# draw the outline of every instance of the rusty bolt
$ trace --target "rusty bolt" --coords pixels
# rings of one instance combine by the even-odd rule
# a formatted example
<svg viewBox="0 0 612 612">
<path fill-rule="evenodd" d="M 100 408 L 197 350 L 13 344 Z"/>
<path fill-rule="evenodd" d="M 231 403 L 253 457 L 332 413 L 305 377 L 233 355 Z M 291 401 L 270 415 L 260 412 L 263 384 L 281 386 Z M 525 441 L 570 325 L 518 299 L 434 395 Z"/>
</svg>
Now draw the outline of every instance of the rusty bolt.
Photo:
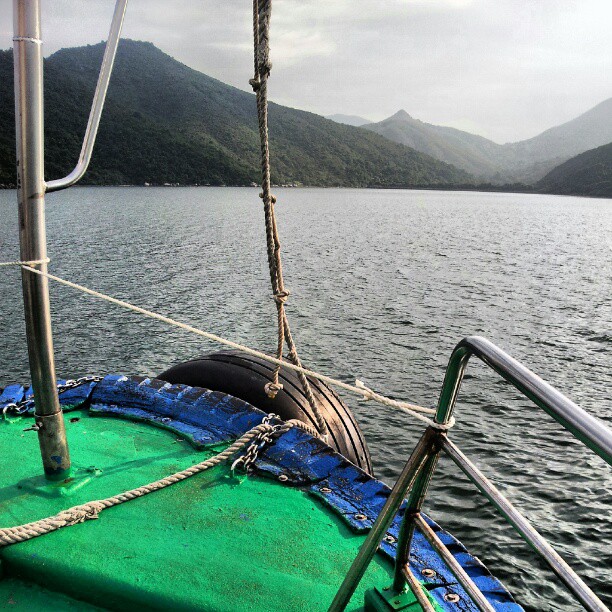
<svg viewBox="0 0 612 612">
<path fill-rule="evenodd" d="M 451 603 L 455 603 L 459 602 L 460 598 L 458 594 L 450 592 L 445 595 L 444 596 L 444 600 L 447 602 Z"/>
<path fill-rule="evenodd" d="M 327 494 L 332 492 L 332 490 L 328 487 L 322 487 L 319 489 L 321 493 L 323 493 Z"/>
<path fill-rule="evenodd" d="M 436 573 L 433 569 L 429 568 L 424 568 L 421 572 L 424 577 L 429 578 L 433 578 L 436 574 Z"/>
<path fill-rule="evenodd" d="M 354 518 L 359 521 L 363 521 L 367 519 L 367 516 L 363 514 L 355 514 Z"/>
</svg>

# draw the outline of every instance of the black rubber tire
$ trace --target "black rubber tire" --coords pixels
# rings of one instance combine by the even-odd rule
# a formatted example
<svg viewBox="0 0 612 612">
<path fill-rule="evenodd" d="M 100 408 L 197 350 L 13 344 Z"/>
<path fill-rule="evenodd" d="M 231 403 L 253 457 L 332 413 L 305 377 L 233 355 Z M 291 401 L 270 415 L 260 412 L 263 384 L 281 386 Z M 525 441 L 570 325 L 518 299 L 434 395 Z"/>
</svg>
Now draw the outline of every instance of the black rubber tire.
<svg viewBox="0 0 612 612">
<path fill-rule="evenodd" d="M 283 367 L 278 380 L 284 387 L 273 400 L 264 392 L 264 385 L 272 379 L 273 364 L 237 350 L 214 353 L 173 366 L 156 377 L 172 384 L 186 384 L 226 393 L 243 400 L 267 413 L 277 413 L 283 420 L 298 419 L 315 427 L 315 421 L 311 408 L 303 391 L 297 373 Z M 315 379 L 309 379 L 319 410 L 326 422 L 330 432 L 329 445 L 367 473 L 372 474 L 371 458 L 365 439 L 349 408 L 329 386 Z"/>
</svg>

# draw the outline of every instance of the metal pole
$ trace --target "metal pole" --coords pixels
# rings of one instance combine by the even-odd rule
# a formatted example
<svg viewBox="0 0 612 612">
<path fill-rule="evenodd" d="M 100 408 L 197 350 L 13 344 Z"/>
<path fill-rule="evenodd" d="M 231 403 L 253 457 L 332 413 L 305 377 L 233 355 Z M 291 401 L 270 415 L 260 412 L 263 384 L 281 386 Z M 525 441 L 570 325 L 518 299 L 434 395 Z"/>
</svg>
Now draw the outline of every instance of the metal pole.
<svg viewBox="0 0 612 612">
<path fill-rule="evenodd" d="M 409 567 L 410 566 L 405 566 L 405 577 L 410 589 L 416 598 L 423 611 L 424 612 L 436 612 L 436 610 L 427 597 L 426 592 L 424 588 L 414 575 Z"/>
<path fill-rule="evenodd" d="M 403 591 L 406 581 L 406 572 L 410 573 L 410 553 L 415 527 L 415 517 L 419 515 L 430 485 L 438 461 L 439 451 L 437 443 L 435 449 L 427 460 L 419 473 L 411 490 L 404 516 L 400 529 L 397 545 L 393 585 L 393 591 L 399 593 Z M 436 441 L 440 438 L 441 434 L 437 434 Z"/>
<path fill-rule="evenodd" d="M 435 551 L 440 555 L 446 565 L 452 572 L 459 582 L 469 595 L 473 603 L 483 612 L 495 612 L 495 609 L 489 602 L 459 563 L 438 537 L 431 527 L 427 523 L 422 516 L 418 515 L 414 519 L 417 526 Z"/>
<path fill-rule="evenodd" d="M 117 0 L 115 6 L 112 20 L 94 96 L 78 162 L 69 175 L 60 179 L 48 181 L 46 187 L 47 193 L 67 188 L 79 181 L 85 173 L 90 162 L 106 96 L 120 37 L 128 0 Z"/>
<path fill-rule="evenodd" d="M 401 525 L 399 534 L 394 572 L 393 590 L 398 593 L 403 590 L 406 580 L 406 572 L 410 572 L 409 564 L 410 560 L 409 556 L 415 529 L 415 519 L 419 516 L 438 462 L 440 449 L 439 441 L 446 436 L 437 430 L 434 448 L 423 467 L 418 474 L 411 490 L 404 518 Z M 436 417 L 437 422 L 447 425 L 452 415 L 449 413 L 440 420 Z"/>
<path fill-rule="evenodd" d="M 585 608 L 592 612 L 606 612 L 607 609 L 604 604 L 548 543 L 530 523 L 500 492 L 461 451 L 458 447 L 445 437 L 441 441 L 442 449 L 500 512 L 522 537 L 548 564 L 552 570 L 578 599 Z"/>
<path fill-rule="evenodd" d="M 17 182 L 19 214 L 20 255 L 22 260 L 29 261 L 46 259 L 43 111 L 43 66 L 40 33 L 40 0 L 14 0 L 14 52 Z M 62 412 L 58 398 L 53 353 L 48 283 L 46 278 L 22 269 L 22 283 L 29 361 L 36 408 L 35 417 L 45 476 L 54 480 L 64 479 L 69 473 L 70 461 Z M 47 264 L 40 264 L 40 269 L 46 273 Z"/>
<path fill-rule="evenodd" d="M 416 476 L 431 452 L 438 433 L 434 428 L 428 428 L 420 439 L 407 462 L 400 476 L 396 482 L 376 520 L 345 577 L 330 607 L 327 612 L 339 612 L 345 609 L 355 591 L 394 517 L 403 502 L 406 492 L 412 485 Z"/>
<path fill-rule="evenodd" d="M 451 418 L 462 381 L 470 358 L 475 355 L 556 420 L 566 429 L 612 466 L 612 431 L 600 420 L 590 415 L 530 370 L 485 338 L 474 336 L 465 338 L 455 347 L 448 364 L 436 416 L 436 421 L 446 423 Z"/>
</svg>

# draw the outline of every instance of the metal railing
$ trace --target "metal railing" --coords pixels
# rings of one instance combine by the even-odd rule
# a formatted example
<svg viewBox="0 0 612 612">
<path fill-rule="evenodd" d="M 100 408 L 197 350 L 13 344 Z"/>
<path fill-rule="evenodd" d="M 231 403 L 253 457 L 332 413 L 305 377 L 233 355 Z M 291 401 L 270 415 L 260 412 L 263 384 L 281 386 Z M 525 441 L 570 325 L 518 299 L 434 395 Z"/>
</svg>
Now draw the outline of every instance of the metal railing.
<svg viewBox="0 0 612 612">
<path fill-rule="evenodd" d="M 47 253 L 45 215 L 43 104 L 43 61 L 40 16 L 40 0 L 14 0 L 14 37 L 15 112 L 20 261 L 38 261 L 40 271 L 47 272 Z M 61 480 L 66 478 L 70 471 L 70 458 L 62 412 L 57 393 L 53 348 L 48 281 L 46 277 L 32 274 L 22 269 L 22 289 L 31 380 L 36 400 L 36 429 L 46 478 Z"/>
<path fill-rule="evenodd" d="M 415 528 L 420 531 L 432 547 L 440 556 L 479 610 L 490 612 L 494 609 L 454 557 L 423 518 L 421 510 L 440 452 L 446 454 L 478 488 L 522 537 L 541 557 L 587 610 L 601 612 L 608 610 L 604 604 L 533 527 L 529 522 L 448 438 L 445 431 L 431 425 L 424 433 L 410 457 L 346 576 L 329 609 L 330 612 L 338 612 L 346 607 L 407 494 L 410 490 L 398 539 L 392 593 L 401 593 L 408 584 L 423 609 L 429 612 L 433 609 L 425 590 L 410 569 L 409 554 Z M 527 368 L 485 338 L 468 336 L 455 347 L 448 364 L 435 419 L 438 424 L 448 424 L 452 416 L 461 384 L 470 358 L 475 355 L 561 424 L 565 428 L 612 466 L 612 432 L 604 423 L 587 413 Z"/>
<path fill-rule="evenodd" d="M 72 186 L 83 176 L 90 162 L 124 18 L 127 0 L 116 0 L 112 22 L 79 159 L 73 171 L 65 178 L 44 182 L 43 81 L 43 65 L 40 0 L 13 0 L 14 12 L 14 48 L 16 151 L 18 173 L 17 184 L 20 236 L 20 260 L 40 262 L 40 272 L 47 273 L 47 258 L 45 212 L 45 193 Z M 48 479 L 63 480 L 70 474 L 71 463 L 62 410 L 57 393 L 47 277 L 22 269 L 22 287 L 30 368 L 36 407 L 36 427 L 45 475 Z"/>
<path fill-rule="evenodd" d="M 68 175 L 62 178 L 46 182 L 46 192 L 51 192 L 67 188 L 78 182 L 84 175 L 90 163 L 109 83 L 118 46 L 128 0 L 117 0 L 106 45 L 85 133 L 79 158 L 75 167 Z"/>
</svg>

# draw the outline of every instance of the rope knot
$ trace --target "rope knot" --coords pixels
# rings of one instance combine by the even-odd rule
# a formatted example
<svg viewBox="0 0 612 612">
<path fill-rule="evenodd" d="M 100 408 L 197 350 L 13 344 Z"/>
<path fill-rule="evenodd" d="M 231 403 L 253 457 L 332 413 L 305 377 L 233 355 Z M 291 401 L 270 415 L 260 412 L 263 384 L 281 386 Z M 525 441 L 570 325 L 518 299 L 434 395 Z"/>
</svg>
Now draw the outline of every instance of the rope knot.
<svg viewBox="0 0 612 612">
<path fill-rule="evenodd" d="M 279 391 L 283 389 L 283 385 L 281 383 L 269 382 L 264 386 L 264 390 L 269 398 L 274 399 Z"/>
<path fill-rule="evenodd" d="M 36 260 L 29 260 L 27 261 L 23 260 L 9 261 L 0 263 L 0 267 L 13 266 L 20 266 L 25 269 L 29 268 L 33 268 L 41 265 L 50 263 L 50 258 L 46 257 L 48 258 Z"/>
<path fill-rule="evenodd" d="M 452 415 L 450 419 L 447 424 L 440 423 L 433 421 L 430 426 L 431 427 L 442 432 L 448 432 L 455 424 L 455 419 Z"/>
<path fill-rule="evenodd" d="M 272 194 L 269 194 L 269 200 L 272 204 L 276 204 L 277 200 L 276 196 Z M 265 198 L 264 193 L 259 193 L 259 197 L 263 200 L 265 200 Z"/>
<path fill-rule="evenodd" d="M 260 78 L 266 78 L 270 75 L 272 67 L 272 63 L 267 57 L 258 63 L 258 71 Z"/>
<path fill-rule="evenodd" d="M 253 79 L 249 79 L 249 83 L 251 86 L 254 92 L 258 92 L 261 87 L 261 81 L 257 78 L 251 78 Z"/>
<path fill-rule="evenodd" d="M 363 391 L 361 401 L 368 401 L 375 398 L 376 394 L 370 388 L 366 386 L 364 382 L 356 378 L 355 383 L 355 387 Z"/>
<path fill-rule="evenodd" d="M 285 304 L 287 300 L 290 295 L 290 291 L 288 290 L 282 290 L 284 291 L 279 291 L 273 294 L 272 299 L 278 304 Z"/>
</svg>

